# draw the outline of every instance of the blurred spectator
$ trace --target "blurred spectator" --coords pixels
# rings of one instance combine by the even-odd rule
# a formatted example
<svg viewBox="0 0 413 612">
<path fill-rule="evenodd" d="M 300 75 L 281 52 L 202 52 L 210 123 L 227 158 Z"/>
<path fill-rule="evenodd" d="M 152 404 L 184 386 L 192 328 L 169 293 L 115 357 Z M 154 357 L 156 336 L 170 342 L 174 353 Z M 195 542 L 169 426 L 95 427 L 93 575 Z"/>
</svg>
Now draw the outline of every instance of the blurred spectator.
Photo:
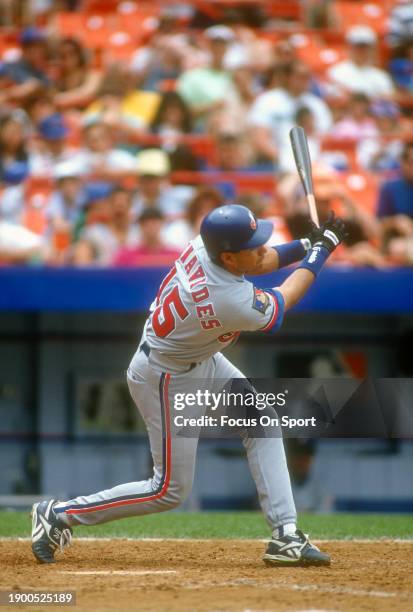
<svg viewBox="0 0 413 612">
<path fill-rule="evenodd" d="M 192 132 L 192 117 L 189 109 L 179 94 L 174 91 L 167 91 L 162 96 L 162 98 L 151 124 L 151 131 L 161 137 L 161 146 L 168 154 L 172 171 L 179 170 L 197 170 L 199 165 L 196 157 L 188 146 L 184 143 L 180 142 L 180 137 Z"/>
<path fill-rule="evenodd" d="M 319 163 L 326 167 L 340 170 L 348 166 L 348 162 L 344 153 L 336 152 L 323 152 L 322 147 L 322 138 L 316 127 L 315 119 L 314 115 L 308 107 L 304 106 L 297 110 L 295 117 L 295 123 L 303 128 L 306 135 L 312 163 Z M 292 173 L 296 173 L 296 167 L 294 159 L 292 155 L 285 155 L 285 159 L 283 169 Z"/>
<path fill-rule="evenodd" d="M 115 130 L 119 139 L 123 137 L 127 139 L 131 136 L 138 135 L 149 126 L 158 108 L 160 97 L 158 93 L 144 90 L 136 90 L 131 82 L 130 75 L 120 67 L 116 65 L 108 70 L 103 78 L 97 94 L 97 99 L 90 104 L 85 111 L 84 120 L 86 124 L 100 122 Z"/>
<path fill-rule="evenodd" d="M 327 73 L 330 80 L 336 84 L 346 92 L 354 92 L 363 93 L 371 98 L 382 97 L 389 97 L 393 95 L 393 86 L 388 73 L 374 65 L 374 58 L 377 39 L 377 35 L 369 26 L 358 25 L 353 27 L 347 32 L 346 36 L 349 58 L 332 66 Z"/>
<path fill-rule="evenodd" d="M 371 108 L 371 112 L 376 121 L 376 127 L 378 130 L 375 136 L 365 138 L 358 143 L 357 150 L 357 161 L 359 165 L 367 170 L 374 172 L 386 172 L 395 170 L 399 168 L 400 155 L 403 147 L 402 142 L 403 128 L 401 124 L 401 118 L 399 109 L 392 101 L 380 100 L 374 102 Z"/>
<path fill-rule="evenodd" d="M 26 147 L 29 126 L 27 118 L 23 112 L 16 110 L 9 115 L 3 118 L 0 122 L 0 180 L 3 180 L 3 171 L 11 164 L 15 162 L 27 162 L 28 158 L 28 153 Z"/>
<path fill-rule="evenodd" d="M 250 164 L 251 158 L 246 139 L 242 133 L 228 130 L 217 134 L 216 139 L 216 169 L 228 172 L 239 172 L 247 169 Z"/>
<path fill-rule="evenodd" d="M 166 91 L 163 95 L 155 115 L 152 120 L 151 125 L 151 131 L 162 136 L 172 136 L 190 133 L 192 129 L 192 117 L 189 109 L 179 94 L 174 91 Z"/>
<path fill-rule="evenodd" d="M 238 8 L 231 8 L 225 12 L 225 25 L 231 28 L 234 34 L 234 39 L 228 47 L 224 59 L 224 67 L 228 70 L 235 71 L 246 66 L 251 66 L 256 76 L 269 68 L 272 60 L 271 56 L 272 42 L 260 36 L 256 29 L 254 23 L 261 20 L 253 19 L 251 14 L 247 14 Z"/>
<path fill-rule="evenodd" d="M 48 55 L 46 38 L 43 32 L 33 27 L 29 27 L 22 32 L 20 39 L 22 50 L 22 57 L 16 61 L 5 64 L 7 77 L 15 84 L 0 92 L 0 103 L 13 102 L 23 102 L 43 85 L 49 85 L 49 79 L 46 72 Z"/>
<path fill-rule="evenodd" d="M 93 175 L 102 179 L 115 179 L 120 178 L 126 174 L 130 174 L 136 172 L 136 157 L 126 151 L 114 147 L 112 133 L 108 126 L 101 122 L 97 122 L 87 126 L 84 130 L 84 146 L 79 155 L 85 173 Z"/>
<path fill-rule="evenodd" d="M 177 18 L 173 15 L 165 15 L 160 18 L 157 30 L 152 36 L 148 44 L 138 49 L 131 58 L 129 67 L 138 89 L 156 92 L 162 90 L 162 81 L 176 80 L 184 68 L 187 56 L 191 57 L 194 51 L 189 44 L 186 35 L 181 32 Z"/>
<path fill-rule="evenodd" d="M 379 227 L 373 216 L 355 203 L 351 198 L 342 183 L 330 172 L 321 167 L 314 167 L 314 186 L 320 223 L 327 219 L 330 210 L 335 210 L 345 221 L 348 232 L 348 235 L 343 244 L 347 248 L 338 250 L 334 258 L 336 260 L 340 259 L 356 265 L 367 265 L 380 266 L 385 264 L 385 260 L 374 244 L 379 238 Z M 295 175 L 287 175 L 280 183 L 278 191 L 284 205 L 286 222 L 292 238 L 297 239 L 308 233 L 310 226 L 307 205 L 299 178 Z"/>
<path fill-rule="evenodd" d="M 9 265 L 14 264 L 28 263 L 32 261 L 39 261 L 47 257 L 47 246 L 42 237 L 34 233 L 22 226 L 2 220 L 0 216 L 0 265 L 5 264 Z"/>
<path fill-rule="evenodd" d="M 49 89 L 41 88 L 26 99 L 24 107 L 27 114 L 34 126 L 38 126 L 43 120 L 57 112 L 57 107 L 55 103 L 55 98 L 52 92 Z"/>
<path fill-rule="evenodd" d="M 97 70 L 93 70 L 89 67 L 85 50 L 79 42 L 73 38 L 66 38 L 60 41 L 58 50 L 57 65 L 59 75 L 56 84 L 58 92 L 55 96 L 55 101 L 59 108 L 65 109 L 70 108 L 82 108 L 89 103 L 98 90 L 101 79 L 101 74 Z"/>
<path fill-rule="evenodd" d="M 282 88 L 285 88 L 287 78 L 285 69 L 289 62 L 276 62 L 271 65 L 264 75 L 262 83 L 263 87 L 263 90 L 270 90 Z"/>
<path fill-rule="evenodd" d="M 413 94 L 413 37 L 406 40 L 395 51 L 393 57 L 389 65 L 389 69 L 397 88 L 402 91 L 406 91 Z"/>
<path fill-rule="evenodd" d="M 29 172 L 29 168 L 26 161 L 15 161 L 6 165 L 3 169 L 2 178 L 3 188 L 0 194 L 0 219 L 7 222 L 13 223 L 18 225 L 22 223 L 25 209 L 25 181 Z"/>
<path fill-rule="evenodd" d="M 348 102 L 347 112 L 343 118 L 334 125 L 330 131 L 330 135 L 336 138 L 354 140 L 362 140 L 368 138 L 373 138 L 379 134 L 370 110 L 370 100 L 364 93 L 355 93 L 350 98 Z"/>
<path fill-rule="evenodd" d="M 52 177 L 54 172 L 55 165 L 61 162 L 71 159 L 76 153 L 73 149 L 67 145 L 66 140 L 69 130 L 63 115 L 56 113 L 41 120 L 38 126 L 38 133 L 40 138 L 29 157 L 30 171 L 31 175 L 35 176 Z"/>
<path fill-rule="evenodd" d="M 398 0 L 398 1 L 393 8 L 390 14 L 388 29 L 388 40 L 391 46 L 396 46 L 402 44 L 407 38 L 413 38 L 413 3 L 409 0 Z"/>
<path fill-rule="evenodd" d="M 273 57 L 276 65 L 286 65 L 298 60 L 296 49 L 290 40 L 284 39 L 279 41 L 274 45 L 273 52 Z"/>
<path fill-rule="evenodd" d="M 377 214 L 381 222 L 383 234 L 383 246 L 385 252 L 393 263 L 400 265 L 413 265 L 413 142 L 405 145 L 401 158 L 401 177 L 382 184 L 379 195 Z"/>
<path fill-rule="evenodd" d="M 249 122 L 252 127 L 252 136 L 258 155 L 262 158 L 276 163 L 281 171 L 289 170 L 292 166 L 292 155 L 289 137 L 289 132 L 294 123 L 297 110 L 301 107 L 307 107 L 314 116 L 315 130 L 320 136 L 328 131 L 331 125 L 331 114 L 325 102 L 308 91 L 310 75 L 308 67 L 300 61 L 295 61 L 284 66 L 285 74 L 285 88 L 278 88 L 267 91 L 258 96 L 250 111 Z"/>
<path fill-rule="evenodd" d="M 113 262 L 115 266 L 169 266 L 180 256 L 181 249 L 172 248 L 165 244 L 162 235 L 162 231 L 165 221 L 165 217 L 159 209 L 151 208 L 143 211 L 138 220 L 140 231 L 140 240 L 138 245 L 134 247 L 124 247 L 119 250 L 115 256 Z"/>
<path fill-rule="evenodd" d="M 262 193 L 255 191 L 246 191 L 239 195 L 236 200 L 238 204 L 245 206 L 250 209 L 255 216 L 261 218 L 267 216 L 269 201 L 264 197 Z"/>
<path fill-rule="evenodd" d="M 131 193 L 121 188 L 115 188 L 109 183 L 90 183 L 87 188 L 86 199 L 87 210 L 86 217 L 86 225 L 82 230 L 74 249 L 73 262 L 77 265 L 94 265 L 103 266 L 111 264 L 117 251 L 124 246 L 133 247 L 138 243 L 139 235 L 137 226 L 131 222 L 131 206 L 132 200 Z"/>
<path fill-rule="evenodd" d="M 139 180 L 138 190 L 135 195 L 133 206 L 133 216 L 136 220 L 146 208 L 158 208 L 164 214 L 167 219 L 172 219 L 183 215 L 186 209 L 187 204 L 193 192 L 192 188 L 184 186 L 173 186 L 169 183 L 168 178 L 170 171 L 170 164 L 168 156 L 163 150 L 157 149 L 148 149 L 140 152 L 137 157 L 137 165 L 136 167 Z"/>
<path fill-rule="evenodd" d="M 314 115 L 308 107 L 304 106 L 297 110 L 295 117 L 295 123 L 303 128 L 306 135 L 312 163 L 318 163 L 333 170 L 342 170 L 348 168 L 348 160 L 344 152 L 336 151 L 323 151 L 322 146 L 322 138 L 316 127 Z M 284 161 L 283 170 L 296 174 L 296 167 L 294 159 L 292 155 L 288 156 L 286 153 Z"/>
<path fill-rule="evenodd" d="M 304 0 L 303 4 L 305 25 L 307 28 L 320 29 L 331 28 L 338 25 L 338 20 L 334 5 L 335 3 L 331 0 Z"/>
<path fill-rule="evenodd" d="M 204 34 L 209 43 L 210 59 L 209 65 L 186 71 L 178 78 L 177 90 L 189 107 L 194 117 L 197 121 L 197 126 L 204 128 L 207 122 L 213 123 L 219 119 L 215 116 L 219 111 L 232 109 L 240 104 L 240 97 L 231 75 L 224 67 L 224 59 L 230 42 L 234 40 L 234 34 L 230 28 L 218 24 L 207 29 Z"/>
<path fill-rule="evenodd" d="M 82 181 L 83 169 L 75 158 L 61 163 L 57 165 L 54 172 L 55 188 L 49 200 L 46 212 L 50 228 L 54 231 L 62 234 L 66 233 L 70 235 L 72 231 L 78 223 L 83 210 L 84 200 L 84 195 L 82 192 Z"/>
<path fill-rule="evenodd" d="M 181 250 L 186 246 L 189 241 L 199 234 L 202 219 L 213 209 L 223 204 L 223 198 L 219 191 L 212 187 L 200 187 L 189 203 L 187 209 L 185 217 L 174 221 L 167 225 L 162 233 L 164 241 L 168 246 Z"/>
</svg>

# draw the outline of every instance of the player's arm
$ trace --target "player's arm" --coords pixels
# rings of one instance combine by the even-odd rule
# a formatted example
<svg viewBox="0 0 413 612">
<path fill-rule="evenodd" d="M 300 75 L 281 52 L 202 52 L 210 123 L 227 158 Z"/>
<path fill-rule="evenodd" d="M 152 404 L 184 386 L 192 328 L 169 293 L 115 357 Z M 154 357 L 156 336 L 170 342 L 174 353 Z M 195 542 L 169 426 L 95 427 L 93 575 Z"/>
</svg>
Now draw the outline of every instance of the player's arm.
<svg viewBox="0 0 413 612">
<path fill-rule="evenodd" d="M 266 247 L 266 251 L 262 262 L 255 274 L 259 275 L 273 272 L 279 269 L 302 260 L 310 249 L 311 247 L 311 241 L 309 237 L 305 237 L 305 238 L 278 245 L 274 247 Z"/>
<path fill-rule="evenodd" d="M 313 246 L 302 263 L 282 284 L 277 290 L 282 296 L 285 310 L 290 309 L 301 300 L 313 283 L 318 274 L 330 255 L 346 236 L 345 224 L 340 218 L 336 218 L 331 212 L 329 219 L 319 230 L 314 232 L 315 241 Z"/>
<path fill-rule="evenodd" d="M 279 269 L 290 265 L 299 261 L 303 260 L 317 240 L 320 238 L 320 229 L 315 224 L 311 224 L 309 233 L 303 238 L 271 247 L 266 247 L 266 252 L 262 263 L 259 268 L 255 273 L 257 275 L 270 273 Z"/>
<path fill-rule="evenodd" d="M 266 332 L 276 332 L 282 324 L 285 311 L 293 307 L 305 294 L 311 286 L 319 272 L 329 256 L 345 237 L 346 233 L 344 222 L 332 213 L 327 221 L 321 228 L 313 229 L 312 236 L 314 242 L 306 257 L 299 267 L 284 281 L 280 287 L 265 290 L 265 294 L 273 308 L 263 311 L 264 324 L 254 328 Z M 255 301 L 254 306 L 256 309 L 256 292 Z"/>
<path fill-rule="evenodd" d="M 277 245 L 273 247 L 265 247 L 266 251 L 262 263 L 255 272 L 256 275 L 267 274 L 303 260 L 316 242 L 321 236 L 321 228 L 319 228 L 313 223 L 311 223 L 309 231 L 307 235 L 301 239 L 294 240 L 290 242 Z M 327 228 L 327 221 L 324 228 Z"/>
<path fill-rule="evenodd" d="M 331 253 L 342 241 L 346 234 L 344 222 L 332 214 L 322 227 L 313 230 L 314 243 L 299 267 L 283 282 L 281 286 L 267 289 L 260 289 L 250 284 L 252 291 L 252 295 L 247 291 L 244 295 L 236 296 L 236 302 L 231 312 L 231 324 L 234 324 L 234 328 L 243 331 L 258 331 L 274 333 L 282 326 L 285 310 L 292 308 L 305 294 L 313 283 L 315 278 Z"/>
</svg>

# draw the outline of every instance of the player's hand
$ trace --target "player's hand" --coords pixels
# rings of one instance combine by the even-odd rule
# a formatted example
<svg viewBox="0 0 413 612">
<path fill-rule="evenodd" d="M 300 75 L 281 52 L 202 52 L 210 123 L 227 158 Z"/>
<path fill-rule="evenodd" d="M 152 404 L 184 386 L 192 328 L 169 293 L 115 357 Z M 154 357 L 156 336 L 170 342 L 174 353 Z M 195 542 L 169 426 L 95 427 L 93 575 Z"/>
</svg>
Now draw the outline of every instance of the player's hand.
<svg viewBox="0 0 413 612">
<path fill-rule="evenodd" d="M 312 224 L 312 230 L 307 237 L 310 241 L 312 246 L 319 245 L 323 246 L 331 252 L 348 236 L 345 223 L 340 217 L 336 217 L 333 211 L 330 211 L 328 218 L 319 228 L 314 224 Z"/>
</svg>

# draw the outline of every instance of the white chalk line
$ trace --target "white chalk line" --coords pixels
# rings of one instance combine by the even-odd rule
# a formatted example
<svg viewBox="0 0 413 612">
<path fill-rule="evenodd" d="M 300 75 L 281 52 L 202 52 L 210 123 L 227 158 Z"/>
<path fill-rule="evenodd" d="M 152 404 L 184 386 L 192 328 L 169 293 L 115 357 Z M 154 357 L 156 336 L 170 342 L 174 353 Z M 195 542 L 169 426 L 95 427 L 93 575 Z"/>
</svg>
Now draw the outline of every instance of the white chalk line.
<svg viewBox="0 0 413 612">
<path fill-rule="evenodd" d="M 259 588 L 272 589 L 278 589 L 296 591 L 314 591 L 322 593 L 350 595 L 364 597 L 387 598 L 402 597 L 412 599 L 413 593 L 409 592 L 395 592 L 376 590 L 355 589 L 351 587 L 327 586 L 322 586 L 314 584 L 280 583 L 272 581 L 270 582 L 264 582 L 253 580 L 236 579 L 228 581 L 200 583 L 199 584 L 189 583 L 184 583 L 180 586 L 189 590 L 199 590 L 209 586 L 213 588 L 231 586 L 255 586 Z"/>
<path fill-rule="evenodd" d="M 334 609 L 326 609 L 312 608 L 310 609 L 302 609 L 294 611 L 296 612 L 337 612 L 337 609 L 333 610 Z M 253 611 L 252 611 L 250 612 L 255 612 Z"/>
<path fill-rule="evenodd" d="M 262 539 L 253 538 L 249 539 L 245 538 L 168 538 L 135 537 L 137 538 L 120 536 L 104 537 L 75 537 L 74 542 L 106 542 L 122 540 L 132 542 L 153 542 L 157 543 L 168 542 L 174 543 L 179 542 L 197 543 L 224 542 L 237 542 L 241 543 L 256 542 L 267 543 L 270 538 Z M 344 539 L 310 539 L 314 544 L 328 544 L 345 543 L 364 544 L 391 543 L 413 545 L 413 539 L 391 538 L 382 537 L 384 538 L 370 539 L 356 538 L 352 539 L 348 538 Z M 31 537 L 0 537 L 0 542 L 20 541 L 24 542 L 31 541 Z"/>
<path fill-rule="evenodd" d="M 66 574 L 82 576 L 98 575 L 107 576 L 129 576 L 133 575 L 136 576 L 164 574 L 175 574 L 180 573 L 176 570 L 72 570 L 66 570 L 57 572 L 61 574 Z"/>
</svg>

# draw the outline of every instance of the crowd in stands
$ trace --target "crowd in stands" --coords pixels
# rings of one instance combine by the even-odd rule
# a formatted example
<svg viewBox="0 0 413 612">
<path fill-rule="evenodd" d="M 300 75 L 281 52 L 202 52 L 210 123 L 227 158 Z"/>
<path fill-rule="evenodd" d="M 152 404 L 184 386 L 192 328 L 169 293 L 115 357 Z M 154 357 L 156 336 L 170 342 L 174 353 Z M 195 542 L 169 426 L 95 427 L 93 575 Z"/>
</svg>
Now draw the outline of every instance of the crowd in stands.
<svg viewBox="0 0 413 612">
<path fill-rule="evenodd" d="M 332 208 L 347 221 L 349 233 L 346 243 L 334 254 L 333 264 L 381 266 L 413 264 L 413 3 L 402 0 L 377 0 L 368 4 L 351 0 L 286 2 L 150 2 L 82 0 L 0 3 L 0 264 L 40 263 L 58 266 L 126 266 L 169 265 L 198 231 L 204 214 L 225 202 L 239 202 L 274 222 L 273 244 L 304 236 L 309 230 L 308 212 L 289 142 L 289 129 L 298 123 L 307 134 L 313 165 L 316 196 L 321 221 Z M 359 6 L 354 19 L 345 21 L 345 7 Z"/>
</svg>

